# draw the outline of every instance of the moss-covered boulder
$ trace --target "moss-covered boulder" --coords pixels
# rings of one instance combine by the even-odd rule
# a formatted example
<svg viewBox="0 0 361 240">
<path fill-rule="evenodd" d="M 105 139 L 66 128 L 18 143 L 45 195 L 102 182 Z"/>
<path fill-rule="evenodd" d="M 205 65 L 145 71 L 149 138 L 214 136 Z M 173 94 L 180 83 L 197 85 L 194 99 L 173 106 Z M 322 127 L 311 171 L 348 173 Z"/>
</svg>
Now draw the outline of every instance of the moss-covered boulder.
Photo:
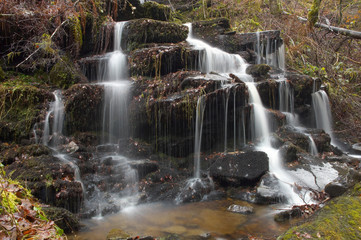
<svg viewBox="0 0 361 240">
<path fill-rule="evenodd" d="M 145 2 L 143 5 L 139 6 L 136 14 L 142 16 L 143 18 L 147 18 L 157 20 L 166 21 L 170 19 L 171 15 L 171 9 L 170 7 L 153 1 L 148 1 L 150 2 Z"/>
<path fill-rule="evenodd" d="M 357 183 L 350 191 L 339 197 L 331 201 L 311 218 L 311 219 L 302 225 L 293 227 L 279 237 L 278 240 L 301 239 L 361 239 L 361 231 L 360 227 L 361 219 L 361 184 Z"/>
<path fill-rule="evenodd" d="M 73 62 L 67 57 L 64 57 L 58 61 L 52 68 L 49 74 L 49 77 L 50 83 L 58 87 L 59 88 L 67 89 L 68 88 L 74 84 L 86 81 L 84 76 L 82 74 L 75 66 Z"/>
<path fill-rule="evenodd" d="M 72 134 L 76 132 L 100 131 L 102 122 L 101 121 L 103 94 L 104 89 L 101 85 L 81 84 L 76 84 L 63 93 L 66 98 L 65 107 L 66 120 L 65 118 L 65 128 L 68 134 Z"/>
<path fill-rule="evenodd" d="M 188 45 L 184 43 L 173 45 L 167 45 L 157 46 L 139 49 L 131 52 L 129 59 L 130 68 L 130 72 L 132 76 L 142 75 L 143 76 L 155 76 L 159 77 L 173 72 L 176 72 L 183 69 L 187 70 L 191 70 L 196 69 L 196 65 L 199 54 L 199 52 L 191 49 Z"/>
<path fill-rule="evenodd" d="M 4 142 L 16 142 L 20 143 L 23 139 L 30 139 L 31 131 L 33 126 L 40 116 L 41 110 L 47 108 L 47 102 L 51 100 L 53 97 L 50 92 L 27 83 L 21 81 L 17 78 L 5 82 L 0 85 L 0 139 Z"/>
<path fill-rule="evenodd" d="M 42 202 L 55 206 L 65 208 L 74 213 L 79 211 L 83 200 L 83 193 L 81 183 L 76 181 L 75 178 L 74 170 L 70 165 L 66 164 L 59 158 L 55 157 L 50 154 L 43 154 L 37 153 L 27 154 L 25 153 L 19 154 L 15 161 L 4 168 L 10 177 L 21 182 L 30 189 L 32 194 Z"/>
<path fill-rule="evenodd" d="M 269 76 L 268 72 L 272 69 L 271 68 L 269 65 L 265 64 L 254 64 L 256 65 L 251 65 L 247 67 L 246 72 L 248 74 L 249 74 L 258 79 L 261 78 L 269 77 Z"/>
<path fill-rule="evenodd" d="M 124 36 L 127 36 L 125 41 L 126 49 L 129 51 L 142 47 L 144 44 L 155 43 L 177 43 L 186 40 L 188 34 L 188 30 L 186 26 L 181 25 L 167 22 L 148 19 L 136 19 L 128 22 L 123 31 Z"/>
<path fill-rule="evenodd" d="M 54 221 L 57 226 L 64 230 L 65 233 L 74 233 L 78 230 L 80 229 L 80 223 L 76 216 L 74 214 L 67 210 L 63 208 L 53 207 L 44 207 L 42 209 L 46 216 L 50 219 Z"/>
</svg>

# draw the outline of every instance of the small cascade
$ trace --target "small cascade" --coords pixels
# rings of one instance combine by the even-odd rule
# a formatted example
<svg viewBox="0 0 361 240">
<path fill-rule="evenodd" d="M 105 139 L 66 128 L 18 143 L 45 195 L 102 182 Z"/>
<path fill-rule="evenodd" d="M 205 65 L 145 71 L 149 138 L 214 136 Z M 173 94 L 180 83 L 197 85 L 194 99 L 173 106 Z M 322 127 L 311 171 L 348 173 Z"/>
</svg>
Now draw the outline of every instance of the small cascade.
<svg viewBox="0 0 361 240">
<path fill-rule="evenodd" d="M 198 66 L 199 66 L 199 70 L 205 73 L 213 72 L 224 73 L 229 73 L 233 72 L 234 73 L 245 74 L 246 69 L 247 65 L 243 58 L 237 54 L 230 54 L 223 51 L 217 48 L 212 47 L 208 44 L 200 40 L 193 37 L 192 32 L 192 23 L 188 23 L 184 25 L 187 26 L 189 30 L 189 33 L 186 41 L 196 49 L 201 51 L 200 52 Z"/>
<path fill-rule="evenodd" d="M 334 138 L 332 130 L 332 119 L 331 110 L 329 102 L 329 99 L 326 92 L 322 90 L 320 90 L 312 94 L 312 106 L 313 112 L 315 116 L 316 128 L 321 129 L 322 129 L 331 136 L 331 143 L 334 143 Z"/>
<path fill-rule="evenodd" d="M 279 110 L 282 112 L 288 112 L 293 114 L 294 112 L 294 92 L 290 85 L 285 78 L 282 77 L 279 81 L 278 79 L 279 85 L 279 89 L 278 87 L 279 95 Z"/>
<path fill-rule="evenodd" d="M 230 89 L 228 88 L 227 87 L 225 91 L 224 102 L 224 107 L 225 111 L 224 120 L 224 151 L 226 154 L 227 150 L 227 144 L 228 130 L 227 128 L 228 124 L 228 106 L 230 93 Z"/>
<path fill-rule="evenodd" d="M 62 100 L 61 90 L 57 90 L 53 92 L 53 93 L 55 100 L 55 101 L 50 103 L 49 111 L 48 111 L 46 115 L 44 128 L 42 140 L 43 145 L 54 147 L 56 147 L 61 143 L 60 141 L 62 136 L 64 117 L 64 104 Z"/>
<path fill-rule="evenodd" d="M 103 110 L 103 143 L 117 143 L 118 139 L 128 137 L 129 126 L 128 119 L 128 107 L 129 95 L 130 83 L 127 81 L 119 81 L 117 82 L 107 82 L 103 83 L 105 92 Z"/>
<path fill-rule="evenodd" d="M 318 151 L 315 143 L 314 140 L 311 135 L 308 135 L 309 141 L 309 151 L 311 155 L 316 156 L 318 155 Z"/>
<path fill-rule="evenodd" d="M 261 64 L 261 57 L 263 54 L 263 45 L 261 45 L 260 36 L 260 32 L 256 31 L 258 32 L 256 32 L 257 44 L 255 48 L 257 53 L 257 57 L 256 64 Z"/>
<path fill-rule="evenodd" d="M 104 95 L 103 118 L 102 122 L 103 124 L 103 143 L 110 143 L 114 144 L 118 142 L 118 139 L 127 138 L 129 126 L 128 123 L 128 106 L 129 98 L 130 82 L 127 80 L 129 76 L 127 62 L 127 55 L 123 52 L 121 47 L 123 30 L 127 22 L 117 22 L 114 27 L 114 46 L 113 44 L 114 51 L 106 55 L 102 61 L 100 61 L 98 68 L 98 80 L 104 87 Z"/>
<path fill-rule="evenodd" d="M 198 98 L 196 110 L 196 125 L 195 136 L 194 157 L 194 178 L 200 178 L 200 153 L 201 149 L 202 131 L 203 126 L 204 112 L 206 104 L 206 96 L 202 96 Z"/>
<path fill-rule="evenodd" d="M 251 120 L 252 125 L 251 129 L 252 133 L 252 140 L 256 140 L 256 139 L 261 137 L 263 138 L 262 143 L 268 146 L 269 146 L 269 125 L 265 111 L 263 107 L 262 102 L 259 95 L 256 87 L 254 83 L 247 83 L 247 85 L 249 92 L 249 102 L 252 106 L 252 122 Z"/>
<path fill-rule="evenodd" d="M 39 144 L 39 138 L 37 134 L 38 125 L 39 124 L 35 123 L 32 130 L 34 137 L 35 144 Z"/>
</svg>

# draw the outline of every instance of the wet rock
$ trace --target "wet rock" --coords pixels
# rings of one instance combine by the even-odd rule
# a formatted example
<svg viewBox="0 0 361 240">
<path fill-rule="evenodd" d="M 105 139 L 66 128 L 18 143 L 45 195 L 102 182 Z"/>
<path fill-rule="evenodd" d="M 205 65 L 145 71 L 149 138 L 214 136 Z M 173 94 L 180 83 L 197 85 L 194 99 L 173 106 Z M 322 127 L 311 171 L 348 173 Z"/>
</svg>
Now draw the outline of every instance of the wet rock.
<svg viewBox="0 0 361 240">
<path fill-rule="evenodd" d="M 255 54 L 252 54 L 254 51 L 255 42 L 257 42 L 257 37 L 256 33 L 252 33 L 236 34 L 232 33 L 230 27 L 229 20 L 225 18 L 217 18 L 209 20 L 194 22 L 192 23 L 194 37 L 201 39 L 209 43 L 210 45 L 215 46 L 227 52 L 234 53 L 242 53 L 247 52 L 251 59 L 246 59 L 250 62 L 255 62 Z M 280 31 L 264 31 L 259 33 L 260 44 L 265 44 L 269 41 L 276 42 L 278 48 L 283 42 L 280 36 Z M 275 49 L 271 48 L 271 52 L 274 52 Z"/>
<path fill-rule="evenodd" d="M 243 214 L 249 214 L 254 213 L 254 211 L 253 207 L 247 206 L 242 206 L 234 204 L 230 205 L 232 206 L 229 206 L 227 210 L 231 212 Z"/>
<path fill-rule="evenodd" d="M 361 154 L 361 143 L 355 143 L 357 144 L 353 144 L 352 147 L 353 150 L 357 151 L 358 154 Z"/>
<path fill-rule="evenodd" d="M 49 78 L 51 83 L 59 88 L 66 89 L 73 85 L 81 82 L 86 83 L 87 81 L 85 77 L 79 69 L 77 69 L 73 62 L 71 62 L 69 58 L 65 57 L 64 59 L 64 57 L 56 63 L 52 68 L 49 74 Z"/>
<path fill-rule="evenodd" d="M 346 183 L 346 182 L 336 180 L 330 183 L 325 186 L 325 192 L 330 195 L 331 198 L 340 196 L 347 191 L 348 187 Z"/>
<path fill-rule="evenodd" d="M 137 8 L 135 13 L 137 16 L 137 18 L 147 18 L 157 20 L 166 21 L 170 19 L 171 12 L 171 8 L 169 6 L 162 4 L 160 4 L 154 1 L 148 1 L 138 7 Z"/>
<path fill-rule="evenodd" d="M 16 179 L 27 184 L 24 184 L 29 188 L 34 196 L 44 203 L 53 205 L 54 206 L 64 208 L 74 213 L 79 212 L 83 199 L 82 185 L 74 179 L 74 171 L 70 165 L 64 163 L 57 158 L 50 155 L 33 156 L 23 155 L 14 162 L 6 167 L 6 172 L 12 173 L 12 176 L 16 176 Z"/>
<path fill-rule="evenodd" d="M 251 75 L 257 79 L 262 78 L 266 78 L 270 77 L 269 74 L 268 74 L 271 68 L 269 65 L 265 64 L 256 64 L 252 65 L 249 65 L 246 70 L 246 73 Z"/>
<path fill-rule="evenodd" d="M 64 128 L 69 135 L 76 132 L 86 132 L 93 131 L 95 132 L 101 129 L 102 104 L 103 92 L 103 87 L 99 85 L 83 84 L 78 84 L 73 86 L 63 93 L 66 99 L 65 104 L 65 124 Z"/>
<path fill-rule="evenodd" d="M 150 43 L 178 43 L 186 40 L 188 34 L 188 30 L 186 26 L 168 22 L 148 19 L 136 19 L 128 22 L 124 28 L 123 33 L 126 37 L 124 43 L 126 47 L 122 49 L 126 49 L 129 51 L 142 47 L 142 45 Z"/>
<path fill-rule="evenodd" d="M 277 222 L 285 222 L 291 219 L 291 218 L 295 218 L 300 217 L 302 216 L 302 212 L 300 208 L 296 207 L 290 210 L 282 211 L 278 213 L 274 216 L 274 220 Z"/>
<path fill-rule="evenodd" d="M 252 185 L 256 184 L 259 179 L 268 171 L 268 156 L 263 152 L 258 152 L 250 152 L 233 154 L 229 154 L 217 156 L 209 160 L 214 162 L 210 168 L 210 176 L 216 181 L 223 185 L 230 186 L 248 185 Z"/>
<path fill-rule="evenodd" d="M 200 201 L 205 198 L 206 195 L 210 193 L 213 189 L 213 182 L 209 179 L 205 179 L 195 178 L 186 181 L 184 186 L 180 188 L 180 192 L 175 200 L 177 204 L 181 203 L 196 202 Z"/>
<path fill-rule="evenodd" d="M 164 75 L 184 69 L 192 70 L 197 68 L 196 64 L 199 55 L 199 51 L 194 50 L 184 43 L 168 45 L 165 44 L 161 46 L 149 46 L 146 48 L 139 49 L 131 52 L 129 58 L 130 72 L 132 76 L 142 75 L 143 76 L 160 76 Z"/>
<path fill-rule="evenodd" d="M 113 229 L 107 234 L 106 239 L 109 240 L 127 240 L 132 237 L 127 233 L 122 230 L 118 229 Z"/>
<path fill-rule="evenodd" d="M 297 153 L 301 150 L 295 146 L 295 145 L 290 142 L 286 142 L 279 150 L 279 153 L 283 160 L 287 161 L 285 162 L 290 162 L 297 161 Z"/>
<path fill-rule="evenodd" d="M 282 190 L 280 184 L 279 186 L 279 181 L 273 174 L 267 173 L 261 179 L 261 180 L 256 189 L 255 200 L 256 203 L 265 204 L 270 204 L 286 202 L 287 201 L 286 197 L 282 194 Z"/>
<path fill-rule="evenodd" d="M 54 221 L 57 226 L 64 230 L 65 233 L 74 233 L 80 229 L 81 225 L 79 221 L 76 216 L 67 210 L 63 208 L 51 207 L 43 207 L 42 209 L 45 214 L 48 218 L 49 219 Z"/>
<path fill-rule="evenodd" d="M 148 160 L 134 160 L 129 163 L 130 167 L 138 171 L 138 178 L 141 179 L 143 178 L 150 173 L 157 171 L 159 168 L 159 166 L 157 162 Z"/>
<path fill-rule="evenodd" d="M 267 79 L 269 80 L 260 81 L 256 86 L 263 104 L 266 108 L 268 108 L 277 109 L 278 105 L 278 85 L 277 81 L 271 79 Z"/>
</svg>

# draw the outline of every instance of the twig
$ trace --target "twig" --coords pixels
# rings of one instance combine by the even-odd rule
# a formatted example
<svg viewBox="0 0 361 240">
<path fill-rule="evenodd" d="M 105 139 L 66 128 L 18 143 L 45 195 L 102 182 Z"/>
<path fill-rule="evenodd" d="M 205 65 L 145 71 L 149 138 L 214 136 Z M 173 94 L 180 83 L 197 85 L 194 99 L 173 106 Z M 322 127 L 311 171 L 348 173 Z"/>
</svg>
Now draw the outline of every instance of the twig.
<svg viewBox="0 0 361 240">
<path fill-rule="evenodd" d="M 69 18 L 68 18 L 62 22 L 54 31 L 51 35 L 50 38 L 51 40 L 63 25 L 64 26 L 67 22 L 68 22 Z M 34 52 L 30 54 L 27 58 L 18 64 L 16 65 L 16 69 L 17 68 L 21 65 L 28 60 L 42 48 L 37 48 Z M 79 2 L 79 0 L 77 0 L 73 5 L 74 8 Z"/>
</svg>

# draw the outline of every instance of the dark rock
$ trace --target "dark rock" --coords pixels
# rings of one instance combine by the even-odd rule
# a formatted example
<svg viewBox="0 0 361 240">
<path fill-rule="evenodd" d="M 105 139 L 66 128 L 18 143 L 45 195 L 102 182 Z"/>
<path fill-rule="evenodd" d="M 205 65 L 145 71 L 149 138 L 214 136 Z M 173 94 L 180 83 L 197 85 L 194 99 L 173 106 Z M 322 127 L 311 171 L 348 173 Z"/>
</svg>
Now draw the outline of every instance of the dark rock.
<svg viewBox="0 0 361 240">
<path fill-rule="evenodd" d="M 247 153 L 228 154 L 214 157 L 214 159 L 210 159 L 210 161 L 214 161 L 210 168 L 210 175 L 216 181 L 227 186 L 250 185 L 256 184 L 259 179 L 268 171 L 268 156 L 263 152 L 245 152 Z"/>
<path fill-rule="evenodd" d="M 352 149 L 355 151 L 357 151 L 357 153 L 361 154 L 361 143 L 357 143 L 352 145 Z"/>
<path fill-rule="evenodd" d="M 170 45 L 164 44 L 161 46 L 151 46 L 151 45 L 146 48 L 142 48 L 131 52 L 129 56 L 130 72 L 132 76 L 142 75 L 143 76 L 160 76 L 164 75 L 184 69 L 188 70 L 192 70 L 197 69 L 197 61 L 199 54 L 199 50 L 194 50 L 184 43 Z"/>
<path fill-rule="evenodd" d="M 69 58 L 65 57 L 58 61 L 52 68 L 49 74 L 49 78 L 51 83 L 59 88 L 67 89 L 68 88 L 74 84 L 80 83 L 81 82 L 85 83 L 87 81 L 85 77 L 79 69 L 77 69 L 73 62 L 71 62 Z"/>
<path fill-rule="evenodd" d="M 208 179 L 193 178 L 193 179 L 188 180 L 186 181 L 184 186 L 180 188 L 180 192 L 175 200 L 177 204 L 181 203 L 196 202 L 200 201 L 205 198 L 206 195 L 210 193 L 213 189 L 213 182 Z"/>
<path fill-rule="evenodd" d="M 43 202 L 58 207 L 64 208 L 74 213 L 79 212 L 83 199 L 83 194 L 82 187 L 80 182 L 75 181 L 74 169 L 70 165 L 66 164 L 59 159 L 50 155 L 33 156 L 23 155 L 13 163 L 5 168 L 8 173 L 12 172 L 12 176 L 16 176 L 16 180 L 26 183 L 26 185 L 31 191 L 33 195 Z"/>
<path fill-rule="evenodd" d="M 302 215 L 302 210 L 300 208 L 296 207 L 290 210 L 282 211 L 278 213 L 274 216 L 274 220 L 277 222 L 285 222 L 291 219 L 291 218 L 295 218 L 303 216 Z"/>
<path fill-rule="evenodd" d="M 262 177 L 260 182 L 257 187 L 255 198 L 255 202 L 261 204 L 270 204 L 286 202 L 287 198 L 283 195 L 281 194 L 282 192 L 281 186 L 279 185 L 279 181 L 274 175 L 267 173 Z"/>
<path fill-rule="evenodd" d="M 157 20 L 166 21 L 170 19 L 171 12 L 171 8 L 168 6 L 152 1 L 148 1 L 141 5 L 136 9 L 136 12 L 137 18 L 147 18 Z"/>
<path fill-rule="evenodd" d="M 129 163 L 130 167 L 138 171 L 138 178 L 141 179 L 143 178 L 150 173 L 157 171 L 159 168 L 159 166 L 157 162 L 148 160 L 134 160 Z"/>
<path fill-rule="evenodd" d="M 290 142 L 286 142 L 279 150 L 279 153 L 283 160 L 287 161 L 285 162 L 290 162 L 297 161 L 297 154 L 300 150 L 295 145 Z"/>
<path fill-rule="evenodd" d="M 229 206 L 227 210 L 231 212 L 243 214 L 249 214 L 254 213 L 254 211 L 253 207 L 247 206 L 242 206 L 234 204 L 230 205 L 232 206 Z"/>
<path fill-rule="evenodd" d="M 268 74 L 271 68 L 269 65 L 265 64 L 256 64 L 252 65 L 249 65 L 246 70 L 246 73 L 249 74 L 258 79 L 259 78 L 266 78 L 270 77 L 269 74 Z"/>
<path fill-rule="evenodd" d="M 77 132 L 85 132 L 96 131 L 102 128 L 101 127 L 102 122 L 101 119 L 102 113 L 103 87 L 99 85 L 84 84 L 78 84 L 73 86 L 63 93 L 66 99 L 65 104 L 65 127 L 64 125 L 65 130 L 69 135 Z"/>
<path fill-rule="evenodd" d="M 49 219 L 54 221 L 57 226 L 64 230 L 65 233 L 74 233 L 80 229 L 81 225 L 79 221 L 76 216 L 67 210 L 63 208 L 51 207 L 43 207 L 42 209 L 45 214 L 48 218 Z"/>
<path fill-rule="evenodd" d="M 186 40 L 188 34 L 188 30 L 186 26 L 181 25 L 167 22 L 163 21 L 159 21 L 148 19 L 136 19 L 128 22 L 124 28 L 123 33 L 126 37 L 125 43 L 124 43 L 126 47 L 122 49 L 126 49 L 129 51 L 142 47 L 142 45 L 152 43 L 178 43 Z"/>
<path fill-rule="evenodd" d="M 341 182 L 336 180 L 330 183 L 325 186 L 325 192 L 330 195 L 331 198 L 340 196 L 347 191 L 348 187 L 346 183 L 345 182 Z"/>
</svg>

